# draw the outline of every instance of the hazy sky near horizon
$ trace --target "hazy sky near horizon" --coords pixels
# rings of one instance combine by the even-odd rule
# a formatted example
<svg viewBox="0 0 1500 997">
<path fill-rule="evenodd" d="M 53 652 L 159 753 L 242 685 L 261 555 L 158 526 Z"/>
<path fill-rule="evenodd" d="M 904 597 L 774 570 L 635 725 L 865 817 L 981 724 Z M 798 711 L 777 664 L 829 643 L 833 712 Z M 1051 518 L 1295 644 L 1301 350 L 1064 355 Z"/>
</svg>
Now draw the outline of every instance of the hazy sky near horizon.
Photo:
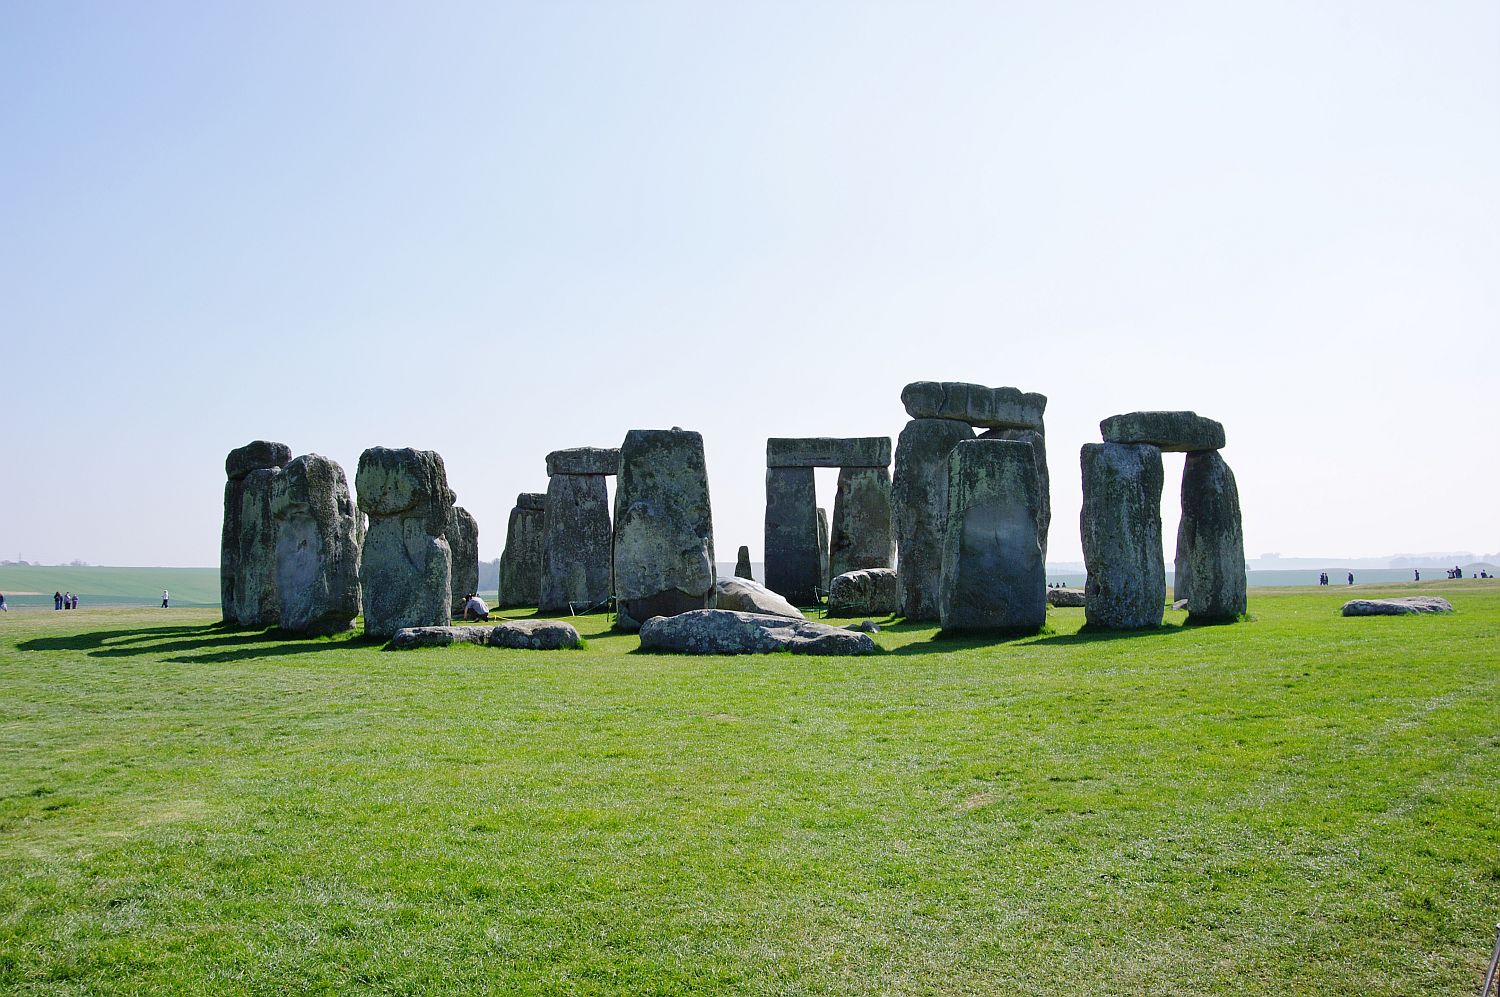
<svg viewBox="0 0 1500 997">
<path fill-rule="evenodd" d="M 746 543 L 761 558 L 766 436 L 898 435 L 901 385 L 915 379 L 963 380 L 1047 393 L 1053 560 L 1078 560 L 1079 445 L 1097 440 L 1100 418 L 1139 408 L 1190 408 L 1223 421 L 1244 507 L 1247 553 L 1358 555 L 1447 550 L 1500 551 L 1496 373 L 1500 362 L 1500 6 L 1483 2 L 1044 3 L 9 4 L 0 9 L 0 374 L 5 470 L 0 496 L 0 558 L 173 566 L 217 564 L 225 451 L 257 437 L 337 458 L 351 476 L 365 446 L 414 446 L 442 451 L 454 490 L 480 521 L 482 557 L 497 557 L 515 493 L 543 489 L 548 450 L 619 443 L 627 429 L 679 425 L 705 434 L 719 560 Z M 1165 534 L 1174 537 L 1181 456 L 1168 458 Z M 820 478 L 821 502 L 832 507 L 832 473 Z"/>
</svg>

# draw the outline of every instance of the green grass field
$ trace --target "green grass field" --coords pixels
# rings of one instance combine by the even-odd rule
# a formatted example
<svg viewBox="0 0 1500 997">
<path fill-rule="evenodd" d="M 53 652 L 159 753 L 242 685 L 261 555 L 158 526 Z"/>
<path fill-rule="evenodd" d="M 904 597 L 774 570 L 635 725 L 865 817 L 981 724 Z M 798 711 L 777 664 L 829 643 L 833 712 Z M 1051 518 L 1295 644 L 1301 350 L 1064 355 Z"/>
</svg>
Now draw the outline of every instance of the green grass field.
<svg viewBox="0 0 1500 997">
<path fill-rule="evenodd" d="M 54 591 L 68 591 L 80 595 L 80 607 L 135 605 L 140 606 L 158 605 L 163 589 L 171 593 L 173 604 L 183 606 L 218 606 L 221 598 L 219 568 L 110 567 L 106 566 L 32 566 L 0 565 L 0 589 L 12 606 L 51 606 Z"/>
<path fill-rule="evenodd" d="M 212 610 L 94 610 L 0 615 L 0 991 L 19 994 L 586 993 L 1468 994 L 1477 991 L 1500 915 L 1500 582 L 1423 583 L 1458 606 L 1452 617 L 1342 619 L 1336 610 L 1350 590 L 1255 590 L 1245 625 L 1185 628 L 1114 638 L 1078 634 L 1082 610 L 1053 611 L 1050 634 L 994 644 L 934 641 L 932 629 L 894 627 L 876 636 L 885 653 L 867 659 L 650 657 L 588 618 L 586 651 L 519 653 L 471 646 L 393 653 L 346 638 L 295 642 L 216 629 Z"/>
</svg>

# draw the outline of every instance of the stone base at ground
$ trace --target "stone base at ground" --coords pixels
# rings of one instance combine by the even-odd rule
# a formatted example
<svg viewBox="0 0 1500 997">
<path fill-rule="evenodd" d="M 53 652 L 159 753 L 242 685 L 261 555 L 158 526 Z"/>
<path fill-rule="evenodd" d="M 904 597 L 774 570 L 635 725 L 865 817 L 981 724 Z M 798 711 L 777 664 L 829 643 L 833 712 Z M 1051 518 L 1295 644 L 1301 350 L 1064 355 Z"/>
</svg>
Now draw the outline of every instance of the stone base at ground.
<svg viewBox="0 0 1500 997">
<path fill-rule="evenodd" d="M 1085 590 L 1077 588 L 1053 588 L 1047 590 L 1047 601 L 1051 606 L 1063 608 L 1081 608 L 1086 605 Z"/>
<path fill-rule="evenodd" d="M 1342 608 L 1342 615 L 1346 617 L 1360 616 L 1403 615 L 1426 613 L 1449 613 L 1454 611 L 1452 605 L 1445 599 L 1438 597 L 1421 596 L 1387 599 L 1362 599 L 1347 601 Z"/>
<path fill-rule="evenodd" d="M 720 578 L 716 580 L 717 608 L 726 610 L 776 616 L 799 620 L 806 618 L 795 606 L 765 586 L 745 578 Z"/>
<path fill-rule="evenodd" d="M 426 647 L 448 646 L 458 643 L 468 643 L 484 645 L 489 642 L 490 631 L 482 627 L 439 626 L 404 628 L 397 630 L 390 639 L 389 646 L 395 649 L 408 649 Z"/>
<path fill-rule="evenodd" d="M 573 649 L 579 647 L 581 640 L 575 628 L 566 622 L 554 620 L 516 620 L 499 624 L 489 631 L 489 644 L 494 647 L 514 649 L 547 650 Z"/>
<path fill-rule="evenodd" d="M 809 621 L 794 621 L 780 617 L 713 609 L 692 611 L 669 617 L 657 617 L 644 622 L 640 631 L 642 651 L 693 654 L 759 654 L 786 651 L 796 654 L 823 655 L 862 655 L 875 653 L 876 645 L 868 635 Z"/>
<path fill-rule="evenodd" d="M 827 609 L 828 615 L 833 617 L 884 616 L 894 614 L 898 606 L 898 596 L 896 570 L 891 568 L 873 568 L 846 572 L 835 577 L 831 583 Z"/>
</svg>

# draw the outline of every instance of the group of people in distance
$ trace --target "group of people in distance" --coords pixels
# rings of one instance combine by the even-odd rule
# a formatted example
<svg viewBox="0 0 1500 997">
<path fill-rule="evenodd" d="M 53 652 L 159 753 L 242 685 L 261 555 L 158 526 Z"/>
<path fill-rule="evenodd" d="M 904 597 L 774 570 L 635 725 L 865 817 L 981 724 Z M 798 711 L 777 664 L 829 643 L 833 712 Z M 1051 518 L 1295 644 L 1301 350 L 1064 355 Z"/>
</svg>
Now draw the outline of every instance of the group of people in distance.
<svg viewBox="0 0 1500 997">
<path fill-rule="evenodd" d="M 1464 576 L 1463 571 L 1459 566 L 1455 566 L 1447 571 L 1447 577 L 1450 579 L 1462 579 Z M 1495 577 L 1489 575 L 1487 570 L 1481 569 L 1473 577 L 1481 579 Z"/>
<path fill-rule="evenodd" d="M 1329 575 L 1326 571 L 1320 573 L 1319 582 L 1319 586 L 1326 586 L 1330 584 Z M 1350 571 L 1347 576 L 1347 585 L 1354 585 L 1354 575 Z"/>
<path fill-rule="evenodd" d="M 78 609 L 78 597 L 72 593 L 54 592 L 54 611 Z"/>
</svg>

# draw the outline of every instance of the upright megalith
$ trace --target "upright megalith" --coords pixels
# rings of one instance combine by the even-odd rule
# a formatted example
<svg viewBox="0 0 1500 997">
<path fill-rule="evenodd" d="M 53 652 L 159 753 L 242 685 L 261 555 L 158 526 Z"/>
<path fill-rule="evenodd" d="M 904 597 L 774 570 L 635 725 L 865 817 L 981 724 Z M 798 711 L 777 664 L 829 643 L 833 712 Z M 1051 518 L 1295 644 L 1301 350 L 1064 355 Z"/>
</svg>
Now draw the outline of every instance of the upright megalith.
<svg viewBox="0 0 1500 997">
<path fill-rule="evenodd" d="M 1179 531 L 1179 556 L 1186 576 L 1189 621 L 1197 622 L 1233 621 L 1247 611 L 1246 580 L 1241 510 L 1234 474 L 1217 450 L 1189 452 L 1185 462 L 1181 496 L 1182 519 Z"/>
<path fill-rule="evenodd" d="M 991 429 L 981 434 L 979 438 L 1008 440 L 1028 443 L 1033 449 L 1038 479 L 1040 498 L 1038 509 L 1038 530 L 1044 558 L 1047 552 L 1051 517 L 1050 494 L 1050 475 L 1047 463 L 1044 429 L 1012 429 Z"/>
<path fill-rule="evenodd" d="M 892 568 L 895 562 L 895 549 L 891 511 L 891 480 L 887 466 L 875 467 L 841 467 L 838 476 L 829 544 L 829 573 L 834 576 L 861 569 Z"/>
<path fill-rule="evenodd" d="M 315 636 L 351 630 L 361 609 L 360 550 L 356 511 L 343 469 L 334 461 L 314 453 L 291 460 L 275 480 L 271 509 L 276 523 L 275 557 L 280 627 L 291 632 Z"/>
<path fill-rule="evenodd" d="M 739 547 L 734 575 L 737 578 L 753 580 L 753 574 L 748 546 L 743 545 Z"/>
<path fill-rule="evenodd" d="M 949 419 L 921 418 L 909 421 L 897 440 L 892 488 L 892 517 L 898 554 L 897 575 L 900 614 L 910 620 L 938 620 L 939 600 L 944 526 L 947 514 L 948 456 L 956 445 L 975 436 L 969 424 Z"/>
<path fill-rule="evenodd" d="M 373 447 L 362 453 L 356 476 L 357 506 L 369 517 L 359 571 L 366 635 L 388 638 L 402 628 L 447 625 L 451 602 L 451 552 L 445 536 L 452 499 L 441 455 L 430 451 Z"/>
<path fill-rule="evenodd" d="M 714 608 L 716 602 L 712 518 L 702 434 L 675 428 L 668 430 L 630 430 L 622 443 L 615 505 L 614 570 L 618 628 L 630 630 L 654 616 L 670 616 L 693 610 Z"/>
<path fill-rule="evenodd" d="M 829 519 L 826 509 L 819 506 L 816 510 L 816 522 L 817 552 L 819 568 L 819 575 L 818 590 L 825 593 L 831 581 L 830 562 L 830 542 Z"/>
<path fill-rule="evenodd" d="M 1082 545 L 1087 572 L 1085 591 L 1085 617 L 1090 626 L 1114 630 L 1149 629 L 1162 624 L 1166 591 L 1160 509 L 1163 475 L 1161 452 L 1154 445 L 1105 443 L 1083 445 L 1081 452 L 1083 503 L 1080 521 Z"/>
<path fill-rule="evenodd" d="M 1186 601 L 1189 597 L 1191 586 L 1190 571 L 1186 555 L 1187 545 L 1186 533 L 1187 525 L 1186 520 L 1180 519 L 1178 529 L 1174 558 L 1173 585 L 1173 602 Z"/>
<path fill-rule="evenodd" d="M 559 473 L 550 477 L 546 494 L 538 606 L 544 612 L 580 613 L 606 608 L 610 594 L 611 525 L 606 476 L 602 474 L 579 474 Z"/>
<path fill-rule="evenodd" d="M 451 601 L 450 612 L 461 616 L 467 596 L 477 594 L 479 581 L 479 549 L 477 520 L 465 508 L 454 505 L 450 507 L 445 535 L 450 547 L 452 561 L 450 576 Z"/>
<path fill-rule="evenodd" d="M 290 448 L 283 443 L 255 441 L 229 452 L 225 465 L 227 480 L 224 495 L 224 512 L 221 537 L 221 600 L 224 623 L 235 626 L 268 627 L 278 623 L 279 603 L 276 586 L 276 529 L 270 505 L 276 478 L 291 459 Z"/>
<path fill-rule="evenodd" d="M 816 593 L 826 586 L 826 569 L 821 566 L 826 554 L 820 556 L 818 512 L 813 467 L 768 467 L 766 474 L 766 497 L 764 547 L 765 585 L 795 605 L 808 605 L 816 601 Z"/>
<path fill-rule="evenodd" d="M 499 608 L 539 606 L 546 495 L 542 493 L 520 493 L 509 517 L 505 546 L 501 556 L 498 601 Z"/>
<path fill-rule="evenodd" d="M 948 494 L 940 589 L 940 616 L 942 629 L 949 632 L 986 630 L 1034 633 L 1044 625 L 1046 612 L 1046 580 L 1037 522 L 1037 509 L 1040 499 L 1033 449 L 1028 443 L 990 439 L 960 441 L 949 455 Z"/>
</svg>

